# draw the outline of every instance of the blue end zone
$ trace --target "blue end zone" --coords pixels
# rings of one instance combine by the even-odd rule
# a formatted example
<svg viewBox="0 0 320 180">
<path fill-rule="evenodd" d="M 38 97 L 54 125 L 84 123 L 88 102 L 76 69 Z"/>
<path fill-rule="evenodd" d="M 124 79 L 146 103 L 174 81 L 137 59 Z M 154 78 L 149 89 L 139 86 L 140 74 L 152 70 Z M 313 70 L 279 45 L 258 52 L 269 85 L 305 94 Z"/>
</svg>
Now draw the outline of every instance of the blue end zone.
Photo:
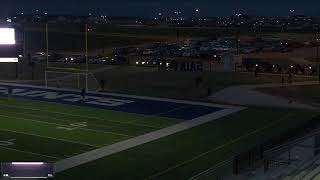
<svg viewBox="0 0 320 180">
<path fill-rule="evenodd" d="M 185 120 L 190 120 L 206 115 L 222 110 L 223 108 L 200 105 L 189 104 L 166 101 L 149 100 L 137 98 L 125 97 L 91 93 L 87 93 L 85 101 L 83 101 L 81 97 L 79 92 L 63 90 L 55 90 L 37 87 L 27 87 L 18 85 L 20 86 L 10 86 L 13 90 L 13 95 L 11 96 L 17 97 L 58 103 L 98 108 L 117 111 L 122 112 L 132 113 L 162 117 L 173 118 Z M 8 92 L 8 86 L 4 85 L 0 85 L 0 95 L 7 96 Z"/>
</svg>

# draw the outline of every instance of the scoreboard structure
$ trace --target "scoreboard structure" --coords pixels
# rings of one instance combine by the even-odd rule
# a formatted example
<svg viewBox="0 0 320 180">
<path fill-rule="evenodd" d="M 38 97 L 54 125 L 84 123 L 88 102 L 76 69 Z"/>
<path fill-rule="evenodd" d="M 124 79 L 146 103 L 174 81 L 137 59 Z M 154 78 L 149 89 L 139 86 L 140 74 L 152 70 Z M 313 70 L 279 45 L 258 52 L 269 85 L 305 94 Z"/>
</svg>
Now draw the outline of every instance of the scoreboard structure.
<svg viewBox="0 0 320 180">
<path fill-rule="evenodd" d="M 16 37 L 19 36 L 17 31 L 16 28 L 8 26 L 1 26 L 0 24 L 0 63 L 18 63 L 19 59 L 19 57 L 21 57 L 23 53 L 23 46 L 21 42 L 19 40 L 17 43 Z"/>
<path fill-rule="evenodd" d="M 5 179 L 40 179 L 53 178 L 54 176 L 54 166 L 52 163 L 38 162 L 7 162 L 5 163 L 1 163 L 0 176 L 1 174 L 0 178 Z"/>
</svg>

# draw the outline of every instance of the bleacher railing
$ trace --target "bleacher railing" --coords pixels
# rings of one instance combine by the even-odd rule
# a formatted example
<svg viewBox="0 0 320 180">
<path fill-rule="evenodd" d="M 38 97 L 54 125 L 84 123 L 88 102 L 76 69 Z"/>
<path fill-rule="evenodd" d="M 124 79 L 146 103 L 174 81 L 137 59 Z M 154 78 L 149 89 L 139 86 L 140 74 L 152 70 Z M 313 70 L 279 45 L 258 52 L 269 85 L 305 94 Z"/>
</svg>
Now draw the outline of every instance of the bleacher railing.
<svg viewBox="0 0 320 180">
<path fill-rule="evenodd" d="M 232 176 L 233 170 L 233 157 L 216 165 L 194 176 L 188 179 L 191 180 L 222 180 Z"/>
</svg>

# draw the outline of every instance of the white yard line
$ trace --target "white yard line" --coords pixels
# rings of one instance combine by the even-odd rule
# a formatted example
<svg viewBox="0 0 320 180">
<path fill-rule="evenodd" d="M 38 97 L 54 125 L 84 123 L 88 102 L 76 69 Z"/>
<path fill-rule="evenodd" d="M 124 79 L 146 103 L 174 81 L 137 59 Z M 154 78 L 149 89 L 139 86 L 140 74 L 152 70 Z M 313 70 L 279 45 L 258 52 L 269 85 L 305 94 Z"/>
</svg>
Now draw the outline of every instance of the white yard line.
<svg viewBox="0 0 320 180">
<path fill-rule="evenodd" d="M 42 124 L 53 125 L 56 127 L 64 127 L 68 126 L 68 124 L 64 124 L 52 123 L 44 121 L 35 120 L 27 118 L 17 117 L 8 116 L 4 115 L 0 115 L 0 117 L 10 118 L 18 120 L 28 121 Z M 81 127 L 77 128 L 77 129 L 85 131 L 89 131 L 99 133 L 106 134 L 110 134 L 126 137 L 132 137 L 132 136 L 125 134 L 118 133 L 107 131 L 96 130 L 82 127 Z M 1 113 L 1 109 L 0 111 Z"/>
<path fill-rule="evenodd" d="M 42 138 L 51 139 L 59 141 L 71 143 L 76 144 L 88 146 L 95 148 L 99 148 L 99 146 L 94 145 L 80 142 L 76 141 L 68 140 L 64 139 L 56 138 L 45 136 L 43 136 L 35 134 L 22 132 L 11 130 L 5 129 L 1 129 L 0 127 L 0 131 L 4 131 L 11 132 L 19 134 L 23 134 L 31 136 L 41 137 Z"/>
<path fill-rule="evenodd" d="M 26 151 L 16 149 L 2 146 L 0 146 L 0 149 L 4 149 L 18 152 L 23 153 L 30 154 L 38 156 L 40 156 L 52 159 L 56 159 L 56 160 L 60 159 L 60 158 L 52 156 L 40 154 L 41 153 L 37 153 Z"/>
<path fill-rule="evenodd" d="M 133 138 L 107 146 L 91 151 L 72 157 L 59 161 L 55 163 L 55 172 L 61 172 L 68 169 L 99 159 L 131 148 L 165 137 L 197 126 L 201 125 L 205 123 L 219 119 L 226 116 L 240 111 L 246 108 L 241 107 L 233 107 L 235 108 L 230 108 L 219 111 L 211 114 L 178 124 L 159 130 L 143 135 Z"/>
<path fill-rule="evenodd" d="M 6 113 L 10 112 L 9 113 L 13 114 L 26 116 L 38 118 L 43 118 L 50 119 L 63 122 L 70 123 L 68 124 L 75 123 L 81 123 L 80 121 L 70 120 L 63 119 L 57 118 L 51 116 L 41 115 L 37 115 L 25 113 L 21 113 L 5 111 Z M 88 126 L 100 127 L 103 128 L 109 127 L 113 127 L 116 125 L 107 125 L 95 124 L 90 122 L 86 122 Z M 41 121 L 44 122 L 48 122 L 46 121 Z M 131 135 L 127 135 L 125 136 L 129 136 Z M 0 112 L 2 111 L 1 109 Z M 1 104 L 0 106 L 1 108 Z M 111 132 L 110 130 L 109 132 Z"/>
</svg>

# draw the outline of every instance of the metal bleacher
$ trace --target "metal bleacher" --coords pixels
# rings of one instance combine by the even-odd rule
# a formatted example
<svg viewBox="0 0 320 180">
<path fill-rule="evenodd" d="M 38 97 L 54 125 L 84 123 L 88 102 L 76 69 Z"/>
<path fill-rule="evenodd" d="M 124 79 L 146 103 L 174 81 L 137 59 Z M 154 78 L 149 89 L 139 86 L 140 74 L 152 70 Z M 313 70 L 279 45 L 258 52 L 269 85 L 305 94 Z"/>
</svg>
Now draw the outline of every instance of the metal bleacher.
<svg viewBox="0 0 320 180">
<path fill-rule="evenodd" d="M 320 150 L 320 147 L 315 147 L 314 143 L 319 135 L 320 131 L 316 129 L 316 131 L 309 134 L 300 138 L 298 138 L 285 144 L 266 152 L 265 156 L 268 163 L 254 170 L 254 176 L 251 172 L 249 175 L 245 174 L 241 174 L 242 179 L 253 180 L 320 180 L 320 154 L 315 152 L 317 149 Z M 268 167 L 266 171 L 266 167 Z"/>
<path fill-rule="evenodd" d="M 296 171 L 295 169 L 291 174 L 289 174 L 282 178 L 282 180 L 320 180 L 320 159 L 315 160 L 310 160 L 307 166 L 301 167 L 297 167 Z"/>
</svg>

